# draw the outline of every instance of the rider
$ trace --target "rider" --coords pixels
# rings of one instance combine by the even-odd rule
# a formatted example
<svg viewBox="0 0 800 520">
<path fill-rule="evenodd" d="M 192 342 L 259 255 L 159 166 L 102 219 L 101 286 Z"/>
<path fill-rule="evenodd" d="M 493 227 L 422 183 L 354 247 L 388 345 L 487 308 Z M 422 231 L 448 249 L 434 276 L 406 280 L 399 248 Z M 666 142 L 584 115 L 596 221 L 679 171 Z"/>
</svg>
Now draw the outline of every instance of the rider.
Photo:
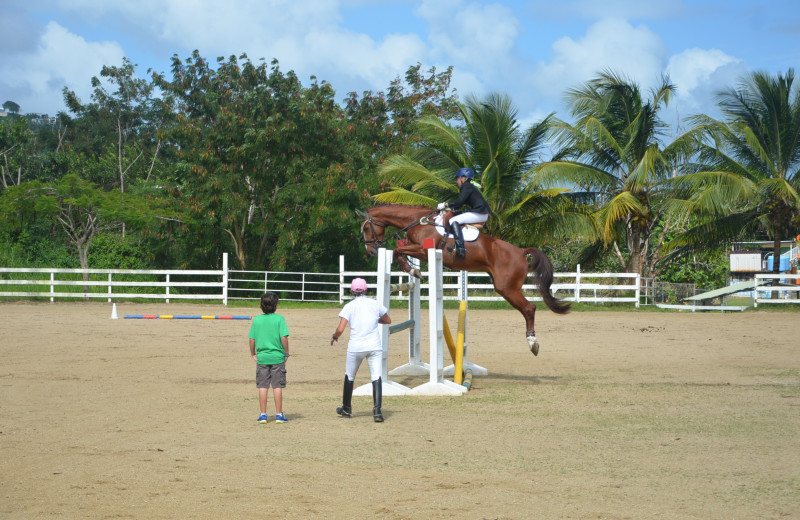
<svg viewBox="0 0 800 520">
<path fill-rule="evenodd" d="M 482 223 L 486 222 L 491 211 L 487 202 L 478 189 L 471 182 L 474 177 L 474 171 L 469 168 L 461 168 L 455 173 L 460 192 L 457 198 L 447 203 L 439 203 L 437 209 L 441 210 L 448 206 L 453 209 L 457 209 L 467 205 L 471 210 L 461 213 L 450 219 L 450 231 L 453 235 L 455 240 L 455 248 L 448 247 L 449 252 L 455 250 L 457 257 L 464 257 L 466 252 L 460 225 Z"/>
</svg>

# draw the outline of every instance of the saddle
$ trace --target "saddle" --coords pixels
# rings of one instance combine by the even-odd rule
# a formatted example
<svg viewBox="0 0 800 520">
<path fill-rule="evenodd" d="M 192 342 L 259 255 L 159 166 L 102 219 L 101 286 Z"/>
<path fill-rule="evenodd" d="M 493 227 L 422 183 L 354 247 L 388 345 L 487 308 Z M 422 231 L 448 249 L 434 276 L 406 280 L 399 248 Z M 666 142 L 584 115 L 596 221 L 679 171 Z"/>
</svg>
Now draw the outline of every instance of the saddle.
<svg viewBox="0 0 800 520">
<path fill-rule="evenodd" d="M 449 211 L 442 216 L 442 222 L 441 226 L 445 229 L 449 228 L 450 219 L 455 216 L 455 212 Z M 467 224 L 461 227 L 473 227 L 479 231 L 483 229 L 483 223 L 477 223 L 473 224 Z"/>
</svg>

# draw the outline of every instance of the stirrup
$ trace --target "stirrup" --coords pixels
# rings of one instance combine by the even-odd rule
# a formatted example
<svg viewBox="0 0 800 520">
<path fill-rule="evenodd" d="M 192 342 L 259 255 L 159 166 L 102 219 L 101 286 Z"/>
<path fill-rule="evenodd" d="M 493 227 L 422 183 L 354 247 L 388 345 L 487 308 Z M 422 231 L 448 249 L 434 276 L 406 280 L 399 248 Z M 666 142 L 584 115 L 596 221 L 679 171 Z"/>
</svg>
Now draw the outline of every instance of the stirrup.
<svg viewBox="0 0 800 520">
<path fill-rule="evenodd" d="M 447 251 L 451 253 L 452 256 L 460 258 L 464 258 L 466 255 L 466 251 L 464 247 L 463 252 L 462 251 L 458 251 L 456 247 L 454 246 L 447 246 Z"/>
</svg>

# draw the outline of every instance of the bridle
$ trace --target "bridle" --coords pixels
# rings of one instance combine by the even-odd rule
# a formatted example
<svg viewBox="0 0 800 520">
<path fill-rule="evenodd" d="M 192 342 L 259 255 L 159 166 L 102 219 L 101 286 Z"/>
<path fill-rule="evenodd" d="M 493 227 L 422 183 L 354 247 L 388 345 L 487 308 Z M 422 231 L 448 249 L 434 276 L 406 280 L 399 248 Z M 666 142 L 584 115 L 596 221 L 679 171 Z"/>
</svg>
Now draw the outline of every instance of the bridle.
<svg viewBox="0 0 800 520">
<path fill-rule="evenodd" d="M 369 245 L 373 244 L 381 248 L 387 239 L 379 239 L 373 238 L 372 240 L 368 240 L 364 232 L 368 223 L 369 229 L 372 237 L 376 236 L 375 226 L 385 228 L 386 226 L 385 224 L 381 224 L 372 220 L 372 218 L 367 214 L 365 214 L 366 220 L 362 224 L 362 235 L 364 239 L 365 244 Z"/>
</svg>

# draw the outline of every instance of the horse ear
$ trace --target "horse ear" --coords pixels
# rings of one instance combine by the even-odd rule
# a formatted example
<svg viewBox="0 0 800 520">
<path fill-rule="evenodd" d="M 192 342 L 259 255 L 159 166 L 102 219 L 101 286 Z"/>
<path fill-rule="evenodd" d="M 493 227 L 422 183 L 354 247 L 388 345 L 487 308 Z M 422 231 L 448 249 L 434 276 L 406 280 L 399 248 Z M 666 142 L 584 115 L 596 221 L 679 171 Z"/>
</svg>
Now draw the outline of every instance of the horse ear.
<svg viewBox="0 0 800 520">
<path fill-rule="evenodd" d="M 360 217 L 363 219 L 367 219 L 368 217 L 367 213 L 361 210 L 357 209 L 355 209 L 355 213 Z"/>
</svg>

